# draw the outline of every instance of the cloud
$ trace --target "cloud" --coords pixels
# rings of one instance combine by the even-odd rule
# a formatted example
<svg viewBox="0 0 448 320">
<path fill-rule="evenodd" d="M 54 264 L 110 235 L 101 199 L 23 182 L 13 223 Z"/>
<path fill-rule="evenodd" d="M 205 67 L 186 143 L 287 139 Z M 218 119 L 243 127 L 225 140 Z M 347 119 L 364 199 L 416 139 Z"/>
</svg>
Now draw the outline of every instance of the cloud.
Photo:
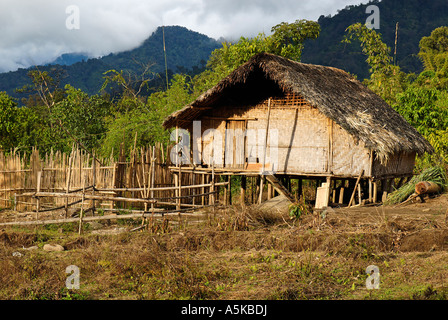
<svg viewBox="0 0 448 320">
<path fill-rule="evenodd" d="M 241 36 L 251 37 L 261 32 L 269 33 L 272 26 L 284 21 L 292 22 L 298 19 L 307 19 L 316 20 L 321 15 L 335 14 L 337 9 L 343 8 L 349 4 L 359 4 L 361 0 L 225 0 L 60 0 L 1 0 L 0 9 L 0 71 L 2 72 L 49 62 L 63 53 L 74 52 L 82 52 L 94 57 L 131 49 L 138 46 L 143 41 L 160 25 L 180 25 L 215 38 L 237 39 Z M 71 4 L 79 8 L 79 29 L 67 29 L 66 20 L 74 17 L 65 11 Z"/>
</svg>

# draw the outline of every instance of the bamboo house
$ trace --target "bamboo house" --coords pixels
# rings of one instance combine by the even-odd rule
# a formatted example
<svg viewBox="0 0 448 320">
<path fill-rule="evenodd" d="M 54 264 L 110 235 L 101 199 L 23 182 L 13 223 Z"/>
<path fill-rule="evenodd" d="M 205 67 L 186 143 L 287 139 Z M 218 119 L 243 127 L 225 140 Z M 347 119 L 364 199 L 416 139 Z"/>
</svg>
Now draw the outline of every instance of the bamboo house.
<svg viewBox="0 0 448 320">
<path fill-rule="evenodd" d="M 383 100 L 346 72 L 335 68 L 301 63 L 271 54 L 264 53 L 256 55 L 190 104 L 166 118 L 164 122 L 164 128 L 186 129 L 191 133 L 196 129 L 199 133 L 190 135 L 191 162 L 183 166 L 183 170 L 211 170 L 212 165 L 217 174 L 229 175 L 256 176 L 263 170 L 269 172 L 265 177 L 277 191 L 291 190 L 291 179 L 297 179 L 300 189 L 303 179 L 313 179 L 325 183 L 327 198 L 324 197 L 324 207 L 328 201 L 348 204 L 358 188 L 359 201 L 377 202 L 377 197 L 390 191 L 395 184 L 402 183 L 413 174 L 416 154 L 433 153 L 433 147 L 400 115 Z"/>
</svg>

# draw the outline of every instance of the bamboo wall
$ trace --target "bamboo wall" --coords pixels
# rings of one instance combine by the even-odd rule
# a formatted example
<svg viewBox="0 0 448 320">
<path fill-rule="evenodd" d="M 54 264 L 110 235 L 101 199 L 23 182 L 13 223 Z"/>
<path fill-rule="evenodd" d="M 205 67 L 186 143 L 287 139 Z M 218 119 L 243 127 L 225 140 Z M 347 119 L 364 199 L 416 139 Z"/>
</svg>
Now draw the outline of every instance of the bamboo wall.
<svg viewBox="0 0 448 320">
<path fill-rule="evenodd" d="M 157 206 L 175 203 L 178 193 L 171 190 L 150 190 L 155 188 L 198 185 L 210 182 L 211 176 L 203 174 L 180 173 L 180 182 L 177 177 L 179 173 L 168 170 L 171 164 L 167 155 L 167 150 L 161 144 L 145 148 L 135 149 L 127 156 L 121 151 L 118 160 L 112 158 L 100 159 L 94 163 L 93 156 L 79 149 L 73 149 L 70 155 L 58 152 L 42 155 L 35 149 L 27 156 L 17 153 L 13 153 L 6 155 L 0 151 L 0 208 L 14 208 L 18 211 L 35 211 L 37 204 L 37 199 L 30 196 L 21 196 L 38 191 L 58 193 L 65 192 L 74 192 L 83 188 L 94 185 L 105 194 L 122 197 L 139 198 L 158 198 Z M 66 197 L 45 197 L 40 199 L 40 210 L 62 206 L 66 203 Z M 140 209 L 143 204 L 113 202 L 105 200 L 96 202 L 96 208 L 112 208 L 116 207 Z M 182 189 L 181 194 L 184 198 L 178 201 L 185 206 L 195 201 L 187 197 L 191 195 L 205 193 L 203 188 Z M 209 200 L 207 196 L 203 199 L 196 199 L 196 204 L 207 204 Z M 75 202 L 76 198 L 69 198 L 69 202 Z M 39 181 L 39 171 L 41 176 Z"/>
<path fill-rule="evenodd" d="M 333 121 L 329 119 L 300 96 L 288 94 L 284 97 L 270 98 L 269 127 L 266 152 L 268 169 L 270 165 L 269 161 L 275 162 L 274 169 L 278 174 L 299 175 L 335 176 L 351 178 L 356 177 L 364 170 L 364 176 L 370 177 L 372 173 L 372 162 L 370 152 L 363 143 L 355 140 L 355 138 Z M 242 158 L 249 163 L 263 163 L 262 154 L 264 149 L 266 129 L 268 124 L 268 108 L 269 98 L 250 106 L 231 106 L 215 108 L 211 110 L 201 118 L 202 140 L 192 141 L 192 144 L 202 144 L 196 148 L 201 151 L 202 163 L 209 164 L 209 159 L 214 156 L 216 166 L 239 168 L 244 167 L 237 163 L 232 166 L 228 165 L 225 160 L 230 159 Z M 237 128 L 247 133 L 256 132 L 256 139 L 248 139 L 248 135 L 236 134 L 229 143 L 225 130 Z M 275 142 L 278 140 L 277 151 L 277 156 L 271 159 L 271 142 Z M 209 129 L 215 129 L 220 133 L 219 142 Z M 236 157 L 242 153 L 245 155 Z"/>
</svg>

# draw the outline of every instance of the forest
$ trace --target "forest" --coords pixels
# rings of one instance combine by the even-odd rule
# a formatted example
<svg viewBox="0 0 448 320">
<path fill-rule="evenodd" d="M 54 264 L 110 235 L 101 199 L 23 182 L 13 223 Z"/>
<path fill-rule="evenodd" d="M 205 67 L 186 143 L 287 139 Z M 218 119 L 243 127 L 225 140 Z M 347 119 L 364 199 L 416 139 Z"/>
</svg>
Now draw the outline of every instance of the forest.
<svg viewBox="0 0 448 320">
<path fill-rule="evenodd" d="M 57 72 L 45 71 L 36 68 L 28 72 L 29 84 L 21 89 L 31 94 L 19 102 L 5 92 L 0 92 L 0 149 L 6 152 L 17 152 L 25 154 L 36 148 L 41 152 L 58 151 L 69 152 L 74 145 L 102 156 L 117 155 L 122 142 L 127 150 L 134 147 L 134 138 L 138 147 L 161 142 L 165 144 L 169 142 L 169 133 L 162 128 L 162 123 L 166 116 L 193 101 L 201 94 L 255 54 L 262 52 L 274 53 L 301 62 L 304 47 L 310 40 L 319 38 L 321 27 L 316 21 L 298 20 L 292 23 L 284 22 L 273 27 L 269 36 L 262 33 L 252 38 L 241 37 L 239 41 L 231 43 L 225 42 L 222 47 L 213 51 L 203 71 L 194 75 L 183 73 L 172 74 L 167 86 L 161 79 L 158 89 L 151 92 L 147 89 L 154 82 L 154 74 L 150 68 L 141 69 L 139 74 L 112 68 L 102 74 L 102 85 L 98 94 L 90 94 L 81 89 L 68 84 L 61 87 Z M 381 33 L 360 23 L 354 23 L 346 29 L 343 43 L 359 45 L 369 69 L 369 75 L 363 83 L 380 96 L 396 110 L 434 146 L 436 153 L 417 159 L 417 169 L 448 162 L 448 26 L 437 27 L 428 35 L 420 39 L 418 56 L 423 70 L 417 73 L 404 71 L 395 61 L 391 49 L 383 40 Z"/>
</svg>

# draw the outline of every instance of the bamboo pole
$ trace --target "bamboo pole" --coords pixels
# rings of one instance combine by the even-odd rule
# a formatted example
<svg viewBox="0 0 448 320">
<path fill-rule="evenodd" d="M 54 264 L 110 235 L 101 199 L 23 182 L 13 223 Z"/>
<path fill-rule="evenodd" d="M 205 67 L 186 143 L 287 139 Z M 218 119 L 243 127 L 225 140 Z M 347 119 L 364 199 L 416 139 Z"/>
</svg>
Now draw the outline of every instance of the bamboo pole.
<svg viewBox="0 0 448 320">
<path fill-rule="evenodd" d="M 182 180 L 181 165 L 179 165 L 178 172 L 178 198 L 177 203 L 178 201 L 177 209 L 180 209 L 181 207 L 182 188 Z"/>
<path fill-rule="evenodd" d="M 150 185 L 151 190 L 150 191 L 150 197 L 153 198 L 154 198 L 154 194 L 155 176 L 155 165 L 156 161 L 155 152 L 155 145 L 152 150 L 152 154 L 150 156 L 150 161 L 151 163 L 150 168 L 151 172 Z M 151 203 L 151 207 L 153 214 L 154 212 L 155 207 L 153 203 Z"/>
<path fill-rule="evenodd" d="M 132 198 L 118 197 L 109 197 L 97 195 L 84 194 L 85 201 L 86 200 L 91 200 L 96 199 L 94 200 L 111 201 L 129 202 L 148 203 L 157 203 L 157 201 L 156 200 L 148 199 Z M 82 198 L 83 194 L 76 193 L 67 195 L 66 193 L 46 192 L 41 192 L 37 193 L 33 193 L 27 194 L 28 196 L 43 197 L 65 197 L 67 196 L 77 198 Z"/>
<path fill-rule="evenodd" d="M 211 204 L 213 207 L 214 209 L 215 203 L 215 175 L 214 160 L 213 158 L 212 165 L 212 170 L 211 183 L 210 187 L 211 199 Z"/>
<path fill-rule="evenodd" d="M 79 218 L 79 225 L 78 234 L 80 235 L 82 231 L 82 223 L 84 212 L 84 207 L 85 195 L 85 191 L 86 177 L 84 173 L 83 178 L 83 186 L 82 195 L 81 208 Z"/>
<path fill-rule="evenodd" d="M 39 171 L 37 174 L 37 188 L 36 186 L 37 193 L 39 193 L 41 189 L 41 185 L 42 171 Z M 40 208 L 40 199 L 41 198 L 37 197 L 36 210 L 36 219 L 38 219 L 38 215 Z"/>
<path fill-rule="evenodd" d="M 201 180 L 202 180 L 201 183 L 202 181 L 201 193 L 204 194 L 205 192 L 205 175 L 202 175 Z M 205 196 L 203 196 L 201 200 L 201 203 L 204 207 L 205 203 Z"/>
<path fill-rule="evenodd" d="M 93 153 L 92 170 L 93 171 L 92 182 L 93 189 L 92 194 L 95 195 L 96 183 L 96 160 L 95 153 Z M 92 210 L 93 216 L 95 213 L 95 200 L 92 200 Z M 83 187 L 85 188 L 85 181 Z"/>
<path fill-rule="evenodd" d="M 247 180 L 246 176 L 242 176 L 241 179 L 241 184 L 240 197 L 240 201 L 242 206 L 245 206 L 246 191 L 247 185 Z"/>
<path fill-rule="evenodd" d="M 264 153 L 263 157 L 263 161 L 262 172 L 261 171 L 262 176 L 260 182 L 260 192 L 258 201 L 258 205 L 262 203 L 262 199 L 264 182 L 264 173 L 266 169 L 265 167 L 266 165 L 266 158 L 268 138 L 269 130 L 270 119 L 271 107 L 271 98 L 269 98 L 268 103 L 268 109 L 267 122 L 265 136 L 264 146 L 263 153 Z"/>
<path fill-rule="evenodd" d="M 126 191 L 130 192 L 132 191 L 136 192 L 145 190 L 143 188 L 98 188 L 94 189 L 99 193 L 116 192 L 121 192 Z M 181 190 L 187 189 L 202 188 L 206 188 L 211 186 L 211 182 L 197 185 L 185 185 L 181 186 Z M 157 187 L 146 189 L 148 191 L 170 191 L 177 190 L 180 188 L 173 185 L 173 187 Z M 28 192 L 26 193 L 18 194 L 18 196 L 36 196 L 36 192 Z M 226 186 L 230 183 L 227 181 L 224 182 L 218 182 L 213 185 L 217 186 Z M 78 189 L 73 189 L 69 191 L 69 194 L 75 193 L 83 190 L 80 188 Z M 93 186 L 88 186 L 84 189 L 88 190 L 93 188 Z M 65 193 L 65 189 L 61 190 Z"/>
<path fill-rule="evenodd" d="M 363 174 L 364 174 L 364 170 L 363 169 L 357 179 L 352 195 L 348 206 L 349 208 L 351 207 L 354 200 L 357 189 L 357 187 Z"/>
</svg>

